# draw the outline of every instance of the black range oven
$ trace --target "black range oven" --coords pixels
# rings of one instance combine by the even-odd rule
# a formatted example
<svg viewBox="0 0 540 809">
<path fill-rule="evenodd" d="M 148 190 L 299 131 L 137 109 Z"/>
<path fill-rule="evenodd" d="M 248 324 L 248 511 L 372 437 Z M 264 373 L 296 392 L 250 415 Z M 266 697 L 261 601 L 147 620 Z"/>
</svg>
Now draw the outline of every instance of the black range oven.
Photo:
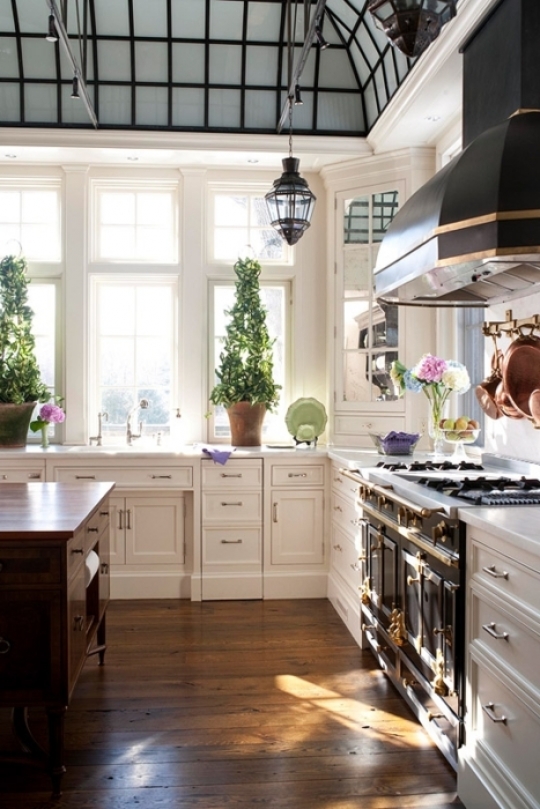
<svg viewBox="0 0 540 809">
<path fill-rule="evenodd" d="M 465 469 L 452 468 L 446 461 L 442 468 L 413 466 L 403 470 L 402 464 L 388 470 L 370 470 L 368 480 L 352 470 L 340 470 L 358 484 L 357 506 L 361 525 L 361 605 L 364 636 L 381 666 L 453 767 L 457 770 L 457 750 L 461 743 L 464 711 L 465 547 L 465 527 L 459 520 L 458 509 L 488 502 L 499 504 L 540 502 L 540 482 L 535 479 L 493 474 L 472 463 Z"/>
</svg>

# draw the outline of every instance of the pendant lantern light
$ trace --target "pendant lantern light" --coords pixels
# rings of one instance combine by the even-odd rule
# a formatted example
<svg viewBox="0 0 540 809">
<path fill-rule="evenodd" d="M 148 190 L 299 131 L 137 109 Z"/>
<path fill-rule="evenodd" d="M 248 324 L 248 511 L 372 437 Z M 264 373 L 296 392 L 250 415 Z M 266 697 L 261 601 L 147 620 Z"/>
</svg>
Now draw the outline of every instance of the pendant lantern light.
<svg viewBox="0 0 540 809">
<path fill-rule="evenodd" d="M 393 45 L 409 57 L 416 57 L 422 54 L 439 35 L 442 27 L 456 15 L 456 6 L 457 0 L 371 0 L 368 5 L 368 9 L 373 16 L 378 26 L 382 29 Z"/>
</svg>

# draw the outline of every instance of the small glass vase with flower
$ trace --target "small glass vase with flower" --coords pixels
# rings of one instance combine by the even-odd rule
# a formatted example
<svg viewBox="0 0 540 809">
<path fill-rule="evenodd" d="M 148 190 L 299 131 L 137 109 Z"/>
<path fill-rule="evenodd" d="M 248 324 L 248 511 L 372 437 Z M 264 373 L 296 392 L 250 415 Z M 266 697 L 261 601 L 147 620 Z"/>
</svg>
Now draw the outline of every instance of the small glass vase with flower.
<svg viewBox="0 0 540 809">
<path fill-rule="evenodd" d="M 446 360 L 426 353 L 410 370 L 398 360 L 393 362 L 390 373 L 392 379 L 401 396 L 407 391 L 418 392 L 423 391 L 429 402 L 429 414 L 428 431 L 433 443 L 434 455 L 442 454 L 445 434 L 443 426 L 445 405 L 451 393 L 464 394 L 470 387 L 470 379 L 466 367 L 455 360 Z"/>
<path fill-rule="evenodd" d="M 49 424 L 62 423 L 65 419 L 65 412 L 59 404 L 55 403 L 48 403 L 41 406 L 37 418 L 30 423 L 30 429 L 36 433 L 41 430 L 41 447 L 46 449 L 49 445 Z M 61 398 L 56 401 L 63 401 Z"/>
</svg>

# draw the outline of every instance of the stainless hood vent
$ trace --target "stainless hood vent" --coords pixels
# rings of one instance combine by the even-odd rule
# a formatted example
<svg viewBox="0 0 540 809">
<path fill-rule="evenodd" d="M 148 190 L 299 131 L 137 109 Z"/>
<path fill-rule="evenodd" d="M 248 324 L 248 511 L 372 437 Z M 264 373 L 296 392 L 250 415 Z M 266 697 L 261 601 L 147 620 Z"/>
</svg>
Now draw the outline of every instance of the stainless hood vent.
<svg viewBox="0 0 540 809">
<path fill-rule="evenodd" d="M 497 0 L 461 48 L 463 55 L 463 136 L 464 151 L 410 198 L 396 216 L 382 242 L 375 271 L 376 296 L 388 302 L 441 306 L 469 305 L 481 306 L 525 296 L 540 289 L 540 61 L 538 47 L 540 39 L 540 0 Z"/>
<path fill-rule="evenodd" d="M 478 136 L 467 148 L 413 195 L 396 215 L 381 244 L 375 274 L 376 296 L 387 302 L 437 306 L 456 305 L 482 306 L 509 300 L 540 290 L 540 111 L 529 111 L 516 115 Z"/>
</svg>

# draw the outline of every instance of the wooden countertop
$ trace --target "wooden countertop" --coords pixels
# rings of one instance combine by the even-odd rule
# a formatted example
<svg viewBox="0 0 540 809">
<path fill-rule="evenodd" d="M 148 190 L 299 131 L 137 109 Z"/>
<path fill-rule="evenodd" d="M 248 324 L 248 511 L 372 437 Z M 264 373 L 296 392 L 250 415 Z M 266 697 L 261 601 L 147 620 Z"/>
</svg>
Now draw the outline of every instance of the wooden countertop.
<svg viewBox="0 0 540 809">
<path fill-rule="evenodd" d="M 106 498 L 114 487 L 114 483 L 85 481 L 80 483 L 41 482 L 23 483 L 3 483 L 0 487 L 0 541 L 27 539 L 69 539 L 76 533 L 87 518 Z"/>
</svg>

